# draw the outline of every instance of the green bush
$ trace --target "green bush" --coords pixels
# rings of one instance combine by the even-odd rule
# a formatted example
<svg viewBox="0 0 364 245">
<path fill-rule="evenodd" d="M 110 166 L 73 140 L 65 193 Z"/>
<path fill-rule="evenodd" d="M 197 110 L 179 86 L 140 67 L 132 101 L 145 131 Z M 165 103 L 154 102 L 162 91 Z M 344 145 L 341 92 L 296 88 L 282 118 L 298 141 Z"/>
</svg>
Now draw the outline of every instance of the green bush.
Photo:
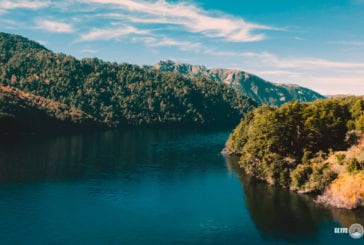
<svg viewBox="0 0 364 245">
<path fill-rule="evenodd" d="M 308 181 L 305 186 L 308 191 L 313 192 L 322 192 L 337 176 L 337 174 L 330 169 L 328 164 L 326 163 L 322 163 L 318 164 L 313 165 L 313 171 Z"/>
<path fill-rule="evenodd" d="M 359 131 L 364 132 L 364 114 L 359 117 L 358 118 L 355 122 L 355 129 Z"/>
<path fill-rule="evenodd" d="M 292 185 L 293 189 L 298 190 L 309 180 L 309 178 L 313 171 L 312 167 L 308 164 L 299 164 L 291 173 L 291 177 Z"/>
</svg>

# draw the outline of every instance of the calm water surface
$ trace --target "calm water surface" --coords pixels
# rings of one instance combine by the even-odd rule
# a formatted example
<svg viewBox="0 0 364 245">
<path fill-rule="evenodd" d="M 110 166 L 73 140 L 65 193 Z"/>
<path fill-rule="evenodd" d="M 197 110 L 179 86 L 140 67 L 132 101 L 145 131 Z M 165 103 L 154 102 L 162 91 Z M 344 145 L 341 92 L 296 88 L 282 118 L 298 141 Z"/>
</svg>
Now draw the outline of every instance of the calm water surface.
<svg viewBox="0 0 364 245">
<path fill-rule="evenodd" d="M 236 159 L 230 158 L 225 159 L 220 153 L 229 131 L 171 130 L 140 130 L 116 131 L 60 136 L 24 136 L 13 138 L 1 136 L 0 145 L 0 244 L 185 244 L 290 244 L 294 243 L 309 244 L 363 244 L 364 238 L 355 241 L 346 234 L 334 234 L 334 227 L 348 226 L 356 222 L 364 224 L 364 212 L 323 208 L 313 202 L 310 197 L 295 194 L 281 189 L 269 187 L 237 171 Z"/>
</svg>

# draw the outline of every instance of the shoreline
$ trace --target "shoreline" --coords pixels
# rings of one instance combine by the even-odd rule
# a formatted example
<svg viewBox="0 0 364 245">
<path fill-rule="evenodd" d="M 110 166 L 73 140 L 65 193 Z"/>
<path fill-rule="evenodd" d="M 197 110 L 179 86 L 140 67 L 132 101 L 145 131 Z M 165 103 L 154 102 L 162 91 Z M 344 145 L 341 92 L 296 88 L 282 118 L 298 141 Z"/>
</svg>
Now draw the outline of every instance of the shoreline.
<svg viewBox="0 0 364 245">
<path fill-rule="evenodd" d="M 220 153 L 225 157 L 236 157 L 237 159 L 236 165 L 238 170 L 243 172 L 251 177 L 255 178 L 257 180 L 264 182 L 268 186 L 272 186 L 288 190 L 295 193 L 305 195 L 310 197 L 314 203 L 320 204 L 327 207 L 339 209 L 350 210 L 364 210 L 364 205 L 363 200 L 360 196 L 354 201 L 354 205 L 347 205 L 344 200 L 336 200 L 341 198 L 334 196 L 329 196 L 329 197 L 325 195 L 327 190 L 331 185 L 327 186 L 324 191 L 319 193 L 314 191 L 306 190 L 307 191 L 301 190 L 296 190 L 290 186 L 289 188 L 284 187 L 273 183 L 269 183 L 266 179 L 247 173 L 241 165 L 239 164 L 240 158 L 243 155 L 233 152 L 228 151 L 225 146 Z M 340 175 L 331 182 L 333 183 L 339 179 L 342 176 Z M 364 140 L 364 133 L 363 138 Z M 348 174 L 349 173 L 343 173 Z"/>
</svg>

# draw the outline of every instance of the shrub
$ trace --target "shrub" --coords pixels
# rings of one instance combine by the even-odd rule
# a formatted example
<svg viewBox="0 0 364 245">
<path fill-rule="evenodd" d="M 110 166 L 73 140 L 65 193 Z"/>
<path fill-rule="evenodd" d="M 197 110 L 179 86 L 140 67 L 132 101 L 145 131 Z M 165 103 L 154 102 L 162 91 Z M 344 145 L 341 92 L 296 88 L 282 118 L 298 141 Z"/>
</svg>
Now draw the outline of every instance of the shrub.
<svg viewBox="0 0 364 245">
<path fill-rule="evenodd" d="M 364 114 L 360 116 L 355 122 L 355 129 L 359 131 L 364 132 Z"/>
<path fill-rule="evenodd" d="M 309 180 L 306 184 L 305 187 L 308 191 L 313 192 L 321 192 L 337 177 L 336 173 L 332 171 L 327 163 L 322 163 L 318 164 L 313 165 L 313 171 L 311 175 L 310 176 Z"/>
<path fill-rule="evenodd" d="M 293 189 L 298 190 L 308 181 L 309 177 L 312 173 L 312 167 L 308 164 L 301 164 L 297 166 L 296 169 L 291 172 L 291 177 L 292 185 Z"/>
<path fill-rule="evenodd" d="M 346 208 L 350 209 L 357 208 L 364 205 L 364 172 L 359 172 L 355 174 L 350 174 L 346 173 L 341 175 L 334 181 L 330 185 L 327 189 L 324 194 L 318 197 L 318 201 L 329 205 L 341 208 Z"/>
</svg>

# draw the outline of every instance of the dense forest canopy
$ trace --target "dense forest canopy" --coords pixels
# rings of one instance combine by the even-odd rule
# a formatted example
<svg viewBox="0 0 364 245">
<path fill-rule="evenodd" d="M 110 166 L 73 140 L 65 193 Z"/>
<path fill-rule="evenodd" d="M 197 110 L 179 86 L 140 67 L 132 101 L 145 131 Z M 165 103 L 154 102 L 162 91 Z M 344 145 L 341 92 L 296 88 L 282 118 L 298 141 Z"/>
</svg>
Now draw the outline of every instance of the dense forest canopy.
<svg viewBox="0 0 364 245">
<path fill-rule="evenodd" d="M 71 56 L 53 53 L 42 46 L 25 38 L 15 35 L 0 33 L 0 86 L 9 87 L 19 90 L 32 96 L 39 96 L 45 99 L 69 108 L 57 112 L 57 105 L 51 115 L 56 114 L 56 120 L 67 121 L 74 119 L 66 114 L 70 111 L 77 111 L 94 119 L 96 123 L 108 127 L 112 127 L 148 125 L 208 125 L 215 126 L 234 125 L 250 110 L 257 106 L 256 102 L 233 89 L 205 78 L 187 78 L 175 73 L 165 73 L 133 65 L 105 62 L 96 58 L 90 58 L 78 60 Z M 0 115 L 11 114 L 17 119 L 17 115 L 21 114 L 22 107 L 16 106 L 9 99 L 9 93 L 5 96 L 0 96 Z M 36 103 L 27 103 L 33 106 L 35 110 L 44 110 Z M 14 93 L 14 97 L 20 93 Z"/>
<path fill-rule="evenodd" d="M 329 99 L 308 103 L 290 102 L 280 107 L 262 106 L 249 113 L 240 123 L 231 134 L 226 144 L 226 152 L 240 155 L 240 166 L 248 173 L 266 181 L 296 190 L 307 192 L 322 192 L 340 173 L 362 171 L 364 167 L 363 149 L 358 148 L 347 150 L 352 146 L 358 143 L 360 138 L 364 131 L 364 97 L 346 97 Z M 364 136 L 361 141 L 364 148 Z"/>
</svg>

